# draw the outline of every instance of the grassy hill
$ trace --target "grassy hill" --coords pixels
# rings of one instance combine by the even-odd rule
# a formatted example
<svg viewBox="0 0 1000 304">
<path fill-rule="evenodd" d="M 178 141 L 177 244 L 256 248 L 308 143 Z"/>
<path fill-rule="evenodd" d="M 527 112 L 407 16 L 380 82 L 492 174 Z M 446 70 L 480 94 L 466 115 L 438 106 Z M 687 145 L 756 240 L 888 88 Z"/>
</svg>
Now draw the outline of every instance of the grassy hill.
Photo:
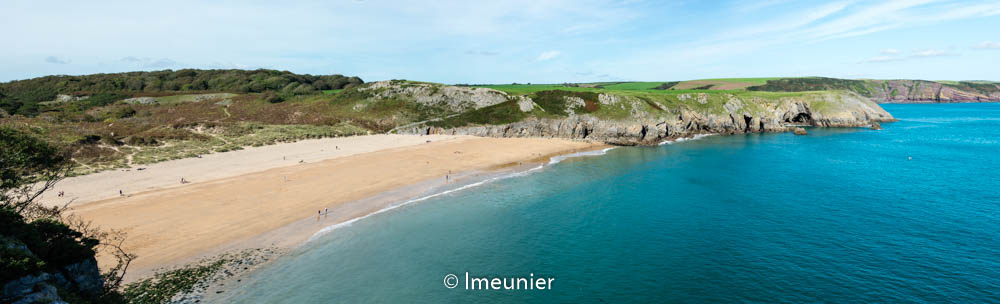
<svg viewBox="0 0 1000 304">
<path fill-rule="evenodd" d="M 364 83 L 360 78 L 337 75 L 301 75 L 285 71 L 267 70 L 204 70 L 184 69 L 175 71 L 170 70 L 147 72 L 137 72 L 72 76 L 50 76 L 0 83 L 0 108 L 11 114 L 34 115 L 52 109 L 51 105 L 72 100 L 84 100 L 78 107 L 85 108 L 106 105 L 125 98 L 151 96 L 165 96 L 196 92 L 258 93 L 273 92 L 275 96 L 285 97 L 316 94 L 324 90 L 335 90 Z"/>
</svg>

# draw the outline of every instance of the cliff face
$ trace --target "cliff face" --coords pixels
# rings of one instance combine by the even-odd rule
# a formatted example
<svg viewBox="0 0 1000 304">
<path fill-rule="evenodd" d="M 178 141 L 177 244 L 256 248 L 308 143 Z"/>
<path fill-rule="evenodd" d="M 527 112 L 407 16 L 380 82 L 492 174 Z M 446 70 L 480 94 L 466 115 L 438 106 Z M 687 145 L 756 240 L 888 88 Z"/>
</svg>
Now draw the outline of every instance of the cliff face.
<svg viewBox="0 0 1000 304">
<path fill-rule="evenodd" d="M 987 81 L 955 81 L 940 82 L 920 80 L 859 80 L 818 77 L 801 77 L 797 78 L 784 78 L 769 80 L 763 85 L 747 87 L 747 90 L 754 91 L 783 92 L 796 92 L 842 90 L 854 92 L 880 103 L 940 103 L 963 102 L 1000 102 L 1000 83 Z"/>
<path fill-rule="evenodd" d="M 65 303 L 57 291 L 57 287 L 69 292 L 85 296 L 92 297 L 99 295 L 102 291 L 103 281 L 95 258 L 88 258 L 53 270 L 26 275 L 12 279 L 3 283 L 0 295 L 0 302 L 25 303 Z M 24 244 L 18 241 L 0 236 L 0 246 L 11 254 L 19 257 L 38 258 Z"/>
<path fill-rule="evenodd" d="M 500 91 L 483 88 L 472 88 L 410 82 L 390 81 L 373 82 L 358 88 L 358 91 L 371 93 L 375 99 L 403 99 L 427 107 L 433 107 L 452 112 L 460 112 L 493 105 L 507 101 L 507 94 Z"/>
<path fill-rule="evenodd" d="M 728 134 L 787 131 L 793 126 L 848 127 L 870 126 L 873 122 L 894 121 L 893 117 L 871 100 L 854 93 L 843 91 L 831 91 L 770 97 L 698 93 L 679 94 L 660 101 L 640 96 L 599 94 L 594 102 L 573 96 L 564 97 L 567 115 L 563 117 L 538 113 L 541 106 L 524 95 L 514 99 L 518 109 L 528 115 L 519 121 L 503 124 L 481 124 L 447 128 L 425 125 L 418 125 L 397 130 L 401 133 L 420 134 L 455 134 L 494 137 L 547 137 L 594 140 L 616 145 L 654 145 L 666 140 L 708 133 Z"/>
<path fill-rule="evenodd" d="M 885 81 L 872 81 L 873 94 L 872 98 L 882 103 L 942 103 L 965 102 L 1000 102 L 1000 85 L 983 83 L 961 82 L 951 85 L 928 81 L 914 80 L 887 80 Z"/>
</svg>

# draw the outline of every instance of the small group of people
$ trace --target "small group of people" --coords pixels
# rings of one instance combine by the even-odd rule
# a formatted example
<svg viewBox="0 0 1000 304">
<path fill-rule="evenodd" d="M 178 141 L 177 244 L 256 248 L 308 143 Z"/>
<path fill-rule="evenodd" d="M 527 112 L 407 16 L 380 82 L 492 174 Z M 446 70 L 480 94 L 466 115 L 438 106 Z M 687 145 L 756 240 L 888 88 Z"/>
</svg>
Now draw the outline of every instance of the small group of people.
<svg viewBox="0 0 1000 304">
<path fill-rule="evenodd" d="M 183 184 L 189 183 L 189 181 L 188 181 L 184 178 L 183 177 L 180 179 L 180 183 Z"/>
<path fill-rule="evenodd" d="M 321 215 L 324 216 L 328 216 L 328 208 L 324 208 L 323 210 L 318 210 L 317 213 L 317 220 L 319 220 Z"/>
<path fill-rule="evenodd" d="M 65 193 L 64 191 L 59 191 L 57 195 L 59 196 L 57 197 L 64 197 Z"/>
</svg>

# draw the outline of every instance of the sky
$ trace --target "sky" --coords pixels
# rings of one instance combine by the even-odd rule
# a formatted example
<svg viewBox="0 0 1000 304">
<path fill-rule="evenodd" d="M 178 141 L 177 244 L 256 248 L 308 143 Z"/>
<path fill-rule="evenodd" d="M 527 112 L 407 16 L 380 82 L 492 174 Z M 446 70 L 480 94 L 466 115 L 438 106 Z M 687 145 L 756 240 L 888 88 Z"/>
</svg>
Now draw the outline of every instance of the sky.
<svg viewBox="0 0 1000 304">
<path fill-rule="evenodd" d="M 6 30 L 0 50 L 0 82 L 57 74 L 74 75 L 131 71 L 192 68 L 211 69 L 278 69 L 297 73 L 357 75 L 366 81 L 405 79 L 453 84 L 594 82 L 601 81 L 667 81 L 710 78 L 803 76 L 851 78 L 953 80 L 1000 80 L 1000 1 L 939 1 L 929 0 L 816 2 L 779 0 L 734 1 L 544 0 L 473 1 L 469 0 L 400 1 L 380 0 L 276 1 L 36 1 L 0 0 L 0 27 Z"/>
</svg>

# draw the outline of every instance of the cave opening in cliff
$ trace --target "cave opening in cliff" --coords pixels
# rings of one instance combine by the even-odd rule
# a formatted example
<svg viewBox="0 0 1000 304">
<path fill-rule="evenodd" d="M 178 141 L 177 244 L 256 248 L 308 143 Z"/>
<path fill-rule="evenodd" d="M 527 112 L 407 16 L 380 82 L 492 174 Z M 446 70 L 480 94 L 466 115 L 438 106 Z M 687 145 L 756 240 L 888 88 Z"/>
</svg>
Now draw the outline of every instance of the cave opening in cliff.
<svg viewBox="0 0 1000 304">
<path fill-rule="evenodd" d="M 810 113 L 804 112 L 800 113 L 799 113 L 790 120 L 785 119 L 787 120 L 785 121 L 791 123 L 796 123 L 811 124 L 813 120 Z"/>
</svg>

